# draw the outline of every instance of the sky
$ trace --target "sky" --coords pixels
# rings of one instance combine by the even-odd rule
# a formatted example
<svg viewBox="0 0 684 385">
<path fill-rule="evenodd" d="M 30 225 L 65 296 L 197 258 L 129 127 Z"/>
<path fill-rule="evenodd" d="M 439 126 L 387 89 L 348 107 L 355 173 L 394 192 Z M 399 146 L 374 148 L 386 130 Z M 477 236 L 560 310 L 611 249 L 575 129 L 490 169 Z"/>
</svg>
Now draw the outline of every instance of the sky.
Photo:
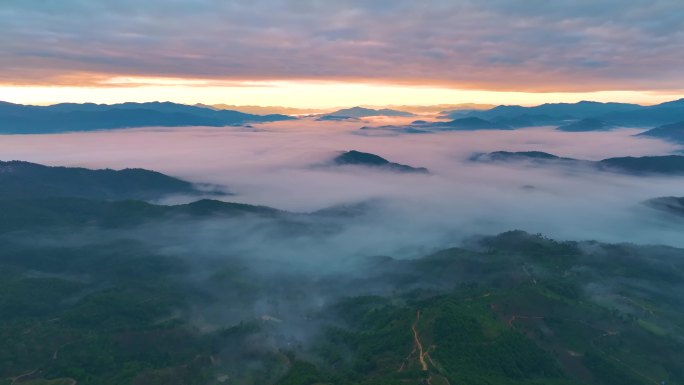
<svg viewBox="0 0 684 385">
<path fill-rule="evenodd" d="M 165 100 L 187 103 L 324 107 L 364 104 L 407 104 L 422 105 L 446 103 L 534 104 L 586 100 L 632 102 L 650 104 L 684 97 L 684 3 L 680 0 L 559 0 L 555 1 L 395 0 L 145 0 L 5 0 L 0 2 L 0 69 L 0 100 L 33 104 L 64 102 L 113 102 Z"/>
</svg>

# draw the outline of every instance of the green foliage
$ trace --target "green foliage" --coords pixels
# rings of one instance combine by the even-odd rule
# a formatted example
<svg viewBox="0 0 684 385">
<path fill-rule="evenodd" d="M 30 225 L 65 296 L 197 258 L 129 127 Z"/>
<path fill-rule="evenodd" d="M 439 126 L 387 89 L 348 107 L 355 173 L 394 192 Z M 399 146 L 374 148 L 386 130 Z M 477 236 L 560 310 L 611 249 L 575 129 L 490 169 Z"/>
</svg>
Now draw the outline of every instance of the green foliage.
<svg viewBox="0 0 684 385">
<path fill-rule="evenodd" d="M 195 268 L 194 256 L 173 257 L 159 253 L 154 242 L 121 238 L 122 230 L 175 217 L 258 215 L 260 219 L 280 217 L 274 210 L 206 201 L 173 208 L 138 202 L 100 202 L 76 199 L 0 201 L 0 248 L 0 384 L 11 384 L 13 378 L 40 369 L 25 385 L 67 385 L 74 379 L 79 385 L 220 384 L 220 380 L 243 384 L 391 385 L 429 383 L 437 385 L 465 383 L 499 385 L 643 384 L 666 380 L 669 385 L 682 385 L 684 359 L 681 278 L 684 274 L 684 252 L 677 249 L 591 243 L 586 247 L 519 232 L 511 232 L 483 240 L 486 252 L 452 248 L 415 260 L 383 259 L 357 280 L 310 280 L 305 276 L 262 278 L 244 261 L 213 265 L 205 270 Z M 386 296 L 366 295 L 340 299 L 331 293 L 327 307 L 314 311 L 287 308 L 282 321 L 249 317 L 257 300 L 307 299 L 303 292 L 337 293 L 381 281 Z M 413 325 L 424 349 L 428 370 L 423 371 L 416 347 Z M 291 329 L 307 335 L 305 343 L 288 338 Z M 107 237 L 89 237 L 90 232 L 106 231 Z M 305 227 L 287 226 L 294 235 Z M 224 313 L 206 322 L 200 317 Z"/>
<path fill-rule="evenodd" d="M 196 194 L 197 192 L 191 183 L 167 176 L 157 172 L 140 169 L 128 169 L 117 171 L 109 169 L 101 170 L 93 170 L 81 168 L 55 167 L 50 167 L 27 162 L 16 161 L 0 162 L 0 174 L 0 199 L 20 199 L 46 197 L 75 197 L 97 199 L 158 199 L 168 194 Z"/>
<path fill-rule="evenodd" d="M 607 385 L 637 385 L 645 383 L 641 380 L 637 380 L 634 376 L 629 374 L 631 368 L 627 367 L 623 365 L 619 366 L 610 361 L 599 353 L 593 352 L 588 352 L 584 357 L 583 361 L 586 366 L 601 383 Z"/>
<path fill-rule="evenodd" d="M 286 375 L 278 381 L 278 385 L 310 385 L 320 383 L 326 383 L 327 377 L 323 374 L 312 364 L 300 361 L 295 361 Z"/>
</svg>

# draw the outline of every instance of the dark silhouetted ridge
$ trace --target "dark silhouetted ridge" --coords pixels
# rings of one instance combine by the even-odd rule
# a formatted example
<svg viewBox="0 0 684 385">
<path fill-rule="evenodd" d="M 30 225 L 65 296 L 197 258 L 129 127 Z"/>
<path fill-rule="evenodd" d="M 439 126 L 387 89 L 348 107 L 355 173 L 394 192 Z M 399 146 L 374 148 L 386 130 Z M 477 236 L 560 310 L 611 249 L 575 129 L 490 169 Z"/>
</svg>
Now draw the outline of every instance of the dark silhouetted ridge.
<svg viewBox="0 0 684 385">
<path fill-rule="evenodd" d="M 655 156 L 631 157 L 620 157 L 610 158 L 599 161 L 592 161 L 561 157 L 551 154 L 537 151 L 517 152 L 498 151 L 489 153 L 478 153 L 471 156 L 470 161 L 500 163 L 528 161 L 540 165 L 548 164 L 552 165 L 562 161 L 563 165 L 589 166 L 602 171 L 606 171 L 639 175 L 656 174 L 669 175 L 684 175 L 684 156 L 677 155 Z"/>
<path fill-rule="evenodd" d="M 216 127 L 236 125 L 257 122 L 265 122 L 295 119 L 285 115 L 256 115 L 228 110 L 216 110 L 208 108 L 165 102 L 135 103 L 125 103 L 108 105 L 88 103 L 84 104 L 66 103 L 47 106 L 27 106 L 2 102 L 0 106 L 0 133 L 11 134 L 46 133 L 157 126 L 171 127 L 186 126 L 212 126 Z"/>
<path fill-rule="evenodd" d="M 191 183 L 156 172 L 142 169 L 126 169 L 117 171 L 109 169 L 93 170 L 84 168 L 62 167 L 51 167 L 38 164 L 20 161 L 14 161 L 4 162 L 0 161 L 0 198 L 68 197 L 73 197 L 110 200 L 131 199 L 142 199 L 147 200 L 158 199 L 166 195 L 181 194 L 200 194 Z"/>
<path fill-rule="evenodd" d="M 374 154 L 352 150 L 350 151 L 344 152 L 333 159 L 333 163 L 336 165 L 353 165 L 370 167 L 392 171 L 398 172 L 419 173 L 429 173 L 427 169 L 422 167 L 418 168 L 391 162 L 379 156 Z"/>
<path fill-rule="evenodd" d="M 684 121 L 674 123 L 665 125 L 657 127 L 642 133 L 638 136 L 646 136 L 659 138 L 671 141 L 678 143 L 684 143 Z"/>
<path fill-rule="evenodd" d="M 408 112 L 389 109 L 373 109 L 361 107 L 353 107 L 351 108 L 343 109 L 324 115 L 325 116 L 343 117 L 352 118 L 359 118 L 375 116 L 405 117 L 410 117 L 415 115 Z"/>
<path fill-rule="evenodd" d="M 586 118 L 578 121 L 567 124 L 558 127 L 556 128 L 561 131 L 574 132 L 599 131 L 603 131 L 608 130 L 615 128 L 615 126 L 604 121 L 599 119 L 590 118 Z"/>
</svg>

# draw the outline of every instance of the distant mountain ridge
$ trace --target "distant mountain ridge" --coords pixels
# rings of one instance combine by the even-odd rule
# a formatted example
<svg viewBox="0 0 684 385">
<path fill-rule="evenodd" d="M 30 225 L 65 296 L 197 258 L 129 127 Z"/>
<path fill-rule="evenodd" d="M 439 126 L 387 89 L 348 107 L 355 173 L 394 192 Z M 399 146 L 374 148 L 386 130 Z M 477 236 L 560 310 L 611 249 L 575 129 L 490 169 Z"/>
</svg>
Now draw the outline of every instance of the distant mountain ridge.
<svg viewBox="0 0 684 385">
<path fill-rule="evenodd" d="M 679 217 L 684 217 L 684 197 L 675 197 L 671 196 L 669 197 L 662 197 L 650 199 L 643 203 L 654 209 Z"/>
<path fill-rule="evenodd" d="M 219 110 L 233 110 L 251 114 L 266 115 L 270 114 L 301 115 L 329 114 L 341 109 L 346 108 L 341 106 L 326 108 L 303 108 L 276 106 L 244 105 L 222 104 L 213 104 L 211 105 L 198 103 L 194 106 L 209 108 Z M 439 113 L 444 114 L 454 111 L 470 111 L 490 109 L 496 106 L 489 104 L 467 103 L 462 103 L 458 104 L 417 105 L 395 105 L 375 106 L 371 105 L 359 106 L 364 108 L 378 110 L 387 109 L 400 111 L 415 114 L 432 114 Z"/>
<path fill-rule="evenodd" d="M 561 131 L 572 132 L 600 131 L 604 131 L 609 130 L 615 128 L 615 126 L 604 121 L 599 119 L 590 118 L 586 118 L 581 120 L 570 123 L 557 127 L 557 130 Z"/>
<path fill-rule="evenodd" d="M 360 119 L 358 118 L 345 116 L 327 115 L 323 115 L 316 118 L 316 121 L 359 121 Z"/>
<path fill-rule="evenodd" d="M 418 120 L 406 125 L 367 126 L 362 128 L 366 133 L 381 132 L 396 134 L 401 133 L 423 133 L 451 131 L 498 130 L 510 130 L 527 127 L 544 126 L 555 126 L 558 131 L 575 132 L 606 131 L 621 127 L 638 127 L 658 125 L 675 122 L 684 122 L 684 99 L 651 106 L 623 103 L 606 103 L 586 101 L 575 103 L 549 103 L 531 107 L 512 105 L 501 105 L 487 110 L 460 110 L 448 111 L 440 116 L 449 121 L 432 121 Z M 684 142 L 684 131 L 679 127 L 669 127 L 670 134 L 654 132 L 645 135 L 658 136 L 672 141 Z"/>
<path fill-rule="evenodd" d="M 170 127 L 185 126 L 211 126 L 216 127 L 236 125 L 255 122 L 266 122 L 295 119 L 285 115 L 256 115 L 227 110 L 217 110 L 168 102 L 124 103 L 110 105 L 89 103 L 82 104 L 64 103 L 47 106 L 32 106 L 0 102 L 0 134 L 11 134 L 48 133 L 156 126 Z"/>
<path fill-rule="evenodd" d="M 206 126 L 217 127 L 296 119 L 286 114 L 270 114 L 262 115 L 225 109 L 232 107 L 227 105 L 188 105 L 166 102 L 104 104 L 84 103 L 63 103 L 47 106 L 34 106 L 0 102 L 0 134 L 48 133 L 156 126 L 168 127 L 187 126 Z M 453 110 L 445 111 L 442 116 L 450 121 L 424 124 L 391 127 L 387 126 L 382 129 L 395 131 L 414 133 L 451 130 L 510 129 L 535 126 L 556 126 L 563 131 L 591 131 L 606 130 L 618 127 L 652 127 L 684 122 L 684 98 L 651 106 L 626 103 L 607 103 L 588 101 L 573 103 L 548 103 L 531 107 L 515 105 L 500 105 L 486 110 L 484 105 L 464 105 Z M 342 120 L 346 118 L 360 118 L 376 116 L 401 117 L 413 117 L 414 113 L 390 108 L 371 108 L 358 106 L 325 113 L 319 116 L 320 120 Z M 259 112 L 280 111 L 295 114 L 307 111 L 314 112 L 323 110 L 270 107 L 244 106 L 245 111 Z M 654 132 L 652 136 L 657 136 L 682 143 L 684 134 L 668 135 Z"/>
<path fill-rule="evenodd" d="M 366 132 L 376 132 L 411 133 L 427 133 L 434 132 L 457 131 L 499 130 L 509 130 L 513 128 L 505 124 L 490 121 L 476 117 L 464 117 L 445 122 L 440 121 L 432 122 L 421 120 L 417 120 L 407 125 L 364 126 L 360 129 Z"/>
<path fill-rule="evenodd" d="M 496 152 L 475 154 L 469 159 L 472 161 L 494 163 L 521 162 L 527 161 L 537 165 L 554 164 L 561 164 L 579 166 L 591 167 L 601 171 L 605 171 L 638 175 L 684 175 L 684 156 L 677 155 L 655 156 L 631 157 L 619 157 L 609 158 L 598 161 L 593 161 L 559 157 L 555 155 L 543 152 L 536 151 L 518 152 L 498 151 Z"/>
<path fill-rule="evenodd" d="M 674 123 L 660 126 L 647 131 L 640 134 L 637 136 L 646 136 L 664 139 L 667 140 L 678 143 L 684 143 L 684 121 Z"/>
<path fill-rule="evenodd" d="M 650 126 L 666 124 L 684 120 L 684 98 L 651 106 L 625 103 L 607 103 L 588 101 L 583 101 L 575 103 L 549 103 L 531 107 L 527 107 L 516 105 L 501 105 L 484 111 L 454 111 L 449 113 L 444 116 L 451 119 L 467 117 L 476 117 L 517 127 L 549 125 L 557 125 L 562 126 L 586 119 L 604 120 L 605 124 L 629 127 Z M 604 129 L 600 125 L 597 129 Z"/>
<path fill-rule="evenodd" d="M 413 113 L 385 108 L 381 109 L 375 109 L 360 107 L 356 107 L 341 109 L 324 115 L 330 116 L 341 117 L 359 118 L 377 116 L 402 117 L 410 117 L 415 116 Z"/>
<path fill-rule="evenodd" d="M 262 115 L 270 115 L 277 114 L 293 116 L 298 115 L 307 115 L 328 113 L 334 110 L 333 108 L 324 109 L 306 108 L 300 108 L 276 106 L 239 105 L 219 104 L 208 105 L 206 104 L 198 103 L 194 106 L 218 110 L 231 110 L 249 114 Z"/>
<path fill-rule="evenodd" d="M 458 130 L 466 131 L 477 130 L 507 130 L 511 128 L 508 125 L 490 121 L 481 118 L 473 117 L 467 117 L 465 118 L 460 118 L 447 122 L 420 123 L 415 126 L 426 127 L 430 129 L 443 131 Z"/>
<path fill-rule="evenodd" d="M 568 160 L 575 161 L 575 159 L 569 158 L 564 158 L 548 153 L 540 151 L 522 151 L 518 152 L 500 151 L 494 151 L 496 152 L 484 153 L 478 153 L 471 156 L 470 160 L 473 161 L 500 162 L 527 160 Z"/>
</svg>

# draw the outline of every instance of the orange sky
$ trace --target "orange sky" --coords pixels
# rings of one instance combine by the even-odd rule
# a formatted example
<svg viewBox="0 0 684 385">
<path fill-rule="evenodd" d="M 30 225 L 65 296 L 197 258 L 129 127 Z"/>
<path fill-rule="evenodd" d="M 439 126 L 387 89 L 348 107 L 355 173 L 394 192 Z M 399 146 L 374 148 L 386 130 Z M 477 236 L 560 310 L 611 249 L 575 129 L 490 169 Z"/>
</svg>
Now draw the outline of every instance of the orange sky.
<svg viewBox="0 0 684 385">
<path fill-rule="evenodd" d="M 109 104 L 124 102 L 170 101 L 188 104 L 202 103 L 207 104 L 226 104 L 324 108 L 359 105 L 422 105 L 472 103 L 536 105 L 548 102 L 576 102 L 581 100 L 630 102 L 641 104 L 654 104 L 679 98 L 683 94 L 674 92 L 622 91 L 573 92 L 553 92 L 543 93 L 464 89 L 430 86 L 417 86 L 397 84 L 382 84 L 303 81 L 251 81 L 226 83 L 189 79 L 139 79 L 127 78 L 123 84 L 121 79 L 113 79 L 112 84 L 97 86 L 44 86 L 32 85 L 22 86 L 0 85 L 0 100 L 24 104 L 52 104 L 62 102 L 88 102 Z"/>
<path fill-rule="evenodd" d="M 0 1 L 0 100 L 23 103 L 92 102 L 105 103 L 164 100 L 187 103 L 316 107 L 404 104 L 419 105 L 448 103 L 529 104 L 586 100 L 629 102 L 651 104 L 684 97 L 684 4 L 681 0 L 505 1 L 441 0 L 346 0 L 326 1 L 304 0 L 145 0 L 33 2 L 28 1 Z"/>
</svg>

